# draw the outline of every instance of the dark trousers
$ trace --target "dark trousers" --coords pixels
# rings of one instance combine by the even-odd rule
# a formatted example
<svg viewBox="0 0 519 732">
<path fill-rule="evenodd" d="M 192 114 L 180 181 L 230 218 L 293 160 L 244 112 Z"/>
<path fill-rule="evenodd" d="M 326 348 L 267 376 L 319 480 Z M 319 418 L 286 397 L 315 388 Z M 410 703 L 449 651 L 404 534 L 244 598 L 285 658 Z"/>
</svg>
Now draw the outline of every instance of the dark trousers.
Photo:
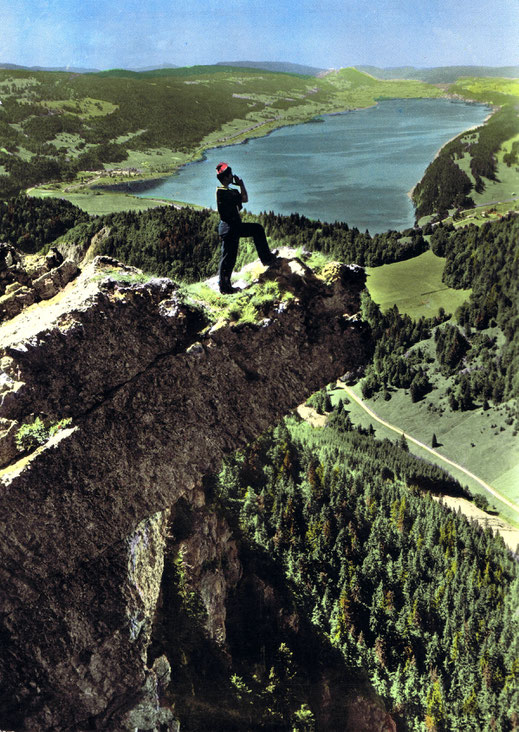
<svg viewBox="0 0 519 732">
<path fill-rule="evenodd" d="M 272 255 L 269 248 L 263 226 L 257 223 L 246 223 L 240 222 L 231 225 L 220 220 L 218 231 L 221 242 L 221 255 L 218 273 L 220 285 L 229 284 L 233 269 L 235 265 L 237 257 L 239 241 L 240 237 L 252 237 L 258 254 L 260 259 L 263 264 L 267 264 L 271 259 Z"/>
</svg>

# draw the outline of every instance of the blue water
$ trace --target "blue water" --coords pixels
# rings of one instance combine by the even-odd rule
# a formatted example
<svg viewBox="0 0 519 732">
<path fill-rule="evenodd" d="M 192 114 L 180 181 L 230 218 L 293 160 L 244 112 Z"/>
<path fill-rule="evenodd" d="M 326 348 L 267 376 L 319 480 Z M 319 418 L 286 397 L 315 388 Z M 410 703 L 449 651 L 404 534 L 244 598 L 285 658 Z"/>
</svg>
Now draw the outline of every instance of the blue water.
<svg viewBox="0 0 519 732">
<path fill-rule="evenodd" d="M 204 160 L 184 167 L 178 173 L 139 195 L 173 199 L 215 208 L 215 166 L 222 159 L 231 165 L 235 173 L 244 179 L 249 193 L 248 210 L 254 213 L 269 210 L 284 214 L 297 212 L 312 218 L 331 222 L 338 220 L 372 233 L 413 226 L 415 213 L 407 192 L 419 181 L 436 153 L 448 140 L 472 126 L 481 124 L 489 113 L 488 106 L 437 99 L 385 100 L 371 108 L 322 117 L 319 122 L 277 129 L 266 137 L 253 139 L 246 143 L 207 151 Z"/>
</svg>

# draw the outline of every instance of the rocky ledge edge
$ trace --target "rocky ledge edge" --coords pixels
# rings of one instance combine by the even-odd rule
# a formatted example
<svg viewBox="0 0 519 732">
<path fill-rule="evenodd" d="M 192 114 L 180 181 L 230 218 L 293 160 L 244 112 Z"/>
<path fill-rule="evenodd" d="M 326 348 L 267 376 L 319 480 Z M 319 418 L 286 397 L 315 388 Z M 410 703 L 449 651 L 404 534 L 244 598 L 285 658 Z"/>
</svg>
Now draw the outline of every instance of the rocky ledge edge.
<svg viewBox="0 0 519 732">
<path fill-rule="evenodd" d="M 36 296 L 0 326 L 0 497 L 2 507 L 0 629 L 4 641 L 0 667 L 0 718 L 4 727 L 20 729 L 125 729 L 178 728 L 170 710 L 160 707 L 158 687 L 168 681 L 168 658 L 161 657 L 148 669 L 147 658 L 163 572 L 167 525 L 181 499 L 200 512 L 198 537 L 206 536 L 212 519 L 204 514 L 203 476 L 218 468 L 224 455 L 246 444 L 324 385 L 367 362 L 372 350 L 369 332 L 358 316 L 365 275 L 360 268 L 337 264 L 329 267 L 326 280 L 317 277 L 299 258 L 282 259 L 276 268 L 261 274 L 257 285 L 271 278 L 293 295 L 288 301 L 271 303 L 259 323 L 211 328 L 201 307 L 189 304 L 176 284 L 164 277 L 136 283 L 138 271 L 106 257 L 97 257 L 82 269 L 49 257 L 29 270 L 6 249 L 3 283 L 13 284 L 13 266 L 19 284 L 28 289 L 43 276 L 58 289 L 51 297 Z M 239 581 L 240 570 L 233 564 L 218 598 L 206 592 L 209 633 L 225 648 L 225 603 L 228 590 Z"/>
</svg>

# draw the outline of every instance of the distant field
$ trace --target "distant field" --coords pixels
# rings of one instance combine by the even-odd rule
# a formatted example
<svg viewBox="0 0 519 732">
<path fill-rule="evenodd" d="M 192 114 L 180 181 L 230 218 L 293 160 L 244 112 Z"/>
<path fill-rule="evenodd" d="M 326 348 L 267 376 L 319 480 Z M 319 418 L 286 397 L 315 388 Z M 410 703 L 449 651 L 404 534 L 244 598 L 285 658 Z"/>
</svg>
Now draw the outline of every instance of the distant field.
<svg viewBox="0 0 519 732">
<path fill-rule="evenodd" d="M 73 114 L 87 118 L 91 117 L 104 116 L 110 114 L 118 109 L 118 105 L 103 100 L 86 97 L 80 100 L 44 100 L 39 103 L 46 108 L 63 113 Z"/>
<path fill-rule="evenodd" d="M 495 77 L 466 77 L 458 80 L 449 89 L 449 93 L 457 93 L 476 100 L 487 99 L 496 103 L 501 103 L 504 96 L 511 97 L 519 99 L 519 80 Z"/>
<path fill-rule="evenodd" d="M 38 188 L 28 191 L 29 195 L 39 198 L 58 197 L 69 201 L 91 215 L 103 215 L 123 211 L 140 211 L 165 205 L 169 205 L 173 202 L 156 199 L 146 199 L 122 193 L 101 193 L 89 190 L 82 190 L 76 193 L 66 193 L 61 191 Z"/>
<path fill-rule="evenodd" d="M 173 170 L 189 162 L 192 162 L 198 155 L 191 153 L 186 153 L 165 148 L 152 148 L 145 150 L 129 150 L 127 159 L 123 163 L 112 164 L 108 163 L 104 166 L 108 169 L 113 168 L 135 168 L 145 173 L 159 176 L 168 174 Z"/>
<path fill-rule="evenodd" d="M 436 314 L 440 306 L 452 314 L 470 295 L 470 290 L 455 290 L 445 286 L 441 279 L 445 261 L 428 250 L 417 257 L 401 262 L 366 269 L 368 275 L 367 286 L 373 300 L 381 307 L 383 311 L 396 304 L 400 310 L 415 318 L 422 316 L 430 317 Z"/>
<path fill-rule="evenodd" d="M 484 204 L 508 200 L 515 197 L 519 197 L 519 174 L 517 170 L 518 165 L 507 166 L 503 161 L 503 156 L 511 145 L 509 144 L 497 153 L 498 170 L 495 182 L 484 178 L 485 188 L 481 193 L 477 193 L 474 189 L 469 195 L 477 206 Z M 467 174 L 474 184 L 474 179 L 470 170 L 470 160 L 466 154 L 462 159 L 456 160 L 456 164 Z"/>
<path fill-rule="evenodd" d="M 481 194 L 472 189 L 470 196 L 474 201 L 476 208 L 463 210 L 459 219 L 448 218 L 447 221 L 452 222 L 457 227 L 469 224 L 481 225 L 487 221 L 496 220 L 511 211 L 519 211 L 519 165 L 507 166 L 503 161 L 503 157 L 510 149 L 513 142 L 519 139 L 519 135 L 505 142 L 496 155 L 497 165 L 497 171 L 496 180 L 484 179 L 485 186 Z M 456 163 L 469 177 L 474 184 L 474 178 L 470 169 L 470 160 L 467 154 L 460 159 L 456 159 Z M 451 210 L 451 215 L 455 212 Z"/>
</svg>

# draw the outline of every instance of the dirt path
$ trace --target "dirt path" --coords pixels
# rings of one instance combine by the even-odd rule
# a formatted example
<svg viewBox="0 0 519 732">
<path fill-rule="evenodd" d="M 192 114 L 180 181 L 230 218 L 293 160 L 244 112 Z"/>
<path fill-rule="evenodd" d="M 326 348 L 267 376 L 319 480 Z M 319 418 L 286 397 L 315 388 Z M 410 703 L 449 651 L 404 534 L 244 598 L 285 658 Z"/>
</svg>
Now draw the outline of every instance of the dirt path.
<svg viewBox="0 0 519 732">
<path fill-rule="evenodd" d="M 323 427 L 326 423 L 327 419 L 327 415 L 321 415 L 314 409 L 303 404 L 297 407 L 297 413 L 307 422 L 313 427 Z"/>
<path fill-rule="evenodd" d="M 465 516 L 476 521 L 485 528 L 489 527 L 502 536 L 505 543 L 513 552 L 517 552 L 519 544 L 519 530 L 506 523 L 502 518 L 490 515 L 478 508 L 471 502 L 463 498 L 444 496 L 440 499 L 445 505 L 454 510 L 460 509 Z M 360 406 L 374 419 L 382 425 L 400 435 L 404 434 L 405 438 L 430 453 L 443 462 L 458 469 L 474 480 L 492 495 L 512 509 L 519 517 L 519 507 L 501 494 L 487 483 L 462 466 L 447 458 L 417 439 L 405 433 L 399 428 L 382 419 L 357 396 L 350 387 L 338 382 L 339 386 Z"/>
<path fill-rule="evenodd" d="M 491 486 L 470 471 L 446 457 L 442 455 L 432 448 L 408 434 L 405 433 L 402 429 L 391 424 L 381 418 L 362 401 L 353 391 L 350 387 L 338 382 L 338 384 L 347 394 L 352 399 L 360 406 L 374 419 L 381 424 L 399 435 L 403 434 L 405 438 L 431 454 L 436 458 L 449 465 L 459 470 L 482 486 L 488 492 L 515 512 L 519 518 L 519 506 L 508 499 Z"/>
</svg>

